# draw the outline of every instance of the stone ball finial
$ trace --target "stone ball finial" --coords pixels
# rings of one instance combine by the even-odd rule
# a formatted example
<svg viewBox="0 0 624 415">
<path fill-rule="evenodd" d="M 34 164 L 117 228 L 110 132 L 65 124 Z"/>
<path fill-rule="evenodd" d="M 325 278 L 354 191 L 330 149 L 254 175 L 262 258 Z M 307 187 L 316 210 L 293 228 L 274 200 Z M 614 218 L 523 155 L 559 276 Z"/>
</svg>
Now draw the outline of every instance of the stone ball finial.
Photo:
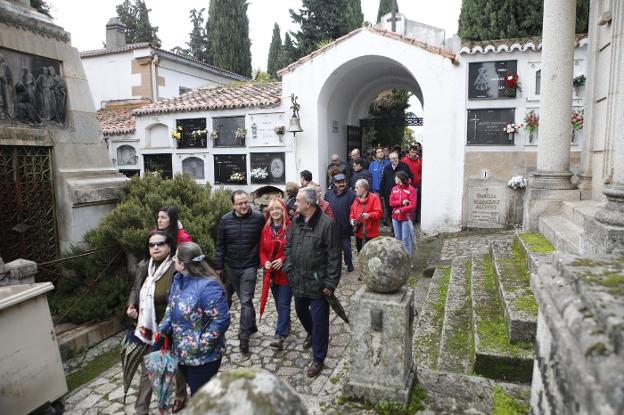
<svg viewBox="0 0 624 415">
<path fill-rule="evenodd" d="M 362 279 L 368 289 L 374 292 L 383 293 L 388 293 L 396 291 L 404 285 L 410 275 L 411 265 L 410 258 L 405 250 L 402 242 L 390 237 L 378 237 L 366 243 L 366 244 L 360 253 L 358 259 Z"/>
<path fill-rule="evenodd" d="M 265 370 L 253 368 L 241 368 L 230 371 L 221 372 L 199 390 L 193 398 L 187 412 L 191 415 L 247 415 L 251 414 L 260 415 L 282 414 L 303 415 L 307 414 L 306 408 L 298 394 L 289 384 L 273 374 Z"/>
</svg>

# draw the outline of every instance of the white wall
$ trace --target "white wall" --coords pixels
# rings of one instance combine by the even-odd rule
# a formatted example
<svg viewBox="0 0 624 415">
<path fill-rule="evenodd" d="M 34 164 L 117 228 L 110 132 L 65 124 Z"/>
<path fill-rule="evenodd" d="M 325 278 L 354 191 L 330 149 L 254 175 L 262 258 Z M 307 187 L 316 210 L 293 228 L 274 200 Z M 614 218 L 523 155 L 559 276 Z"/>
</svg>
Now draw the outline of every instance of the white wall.
<svg viewBox="0 0 624 415">
<path fill-rule="evenodd" d="M 200 69 L 193 65 L 186 65 L 161 56 L 158 62 L 158 76 L 164 78 L 165 85 L 159 85 L 158 90 L 159 99 L 167 98 L 171 98 L 179 95 L 179 86 L 193 89 L 204 86 L 213 87 L 226 84 L 233 81 L 231 79 L 209 71 L 206 69 Z"/>
<path fill-rule="evenodd" d="M 84 58 L 82 58 L 82 61 L 96 109 L 102 108 L 102 102 L 113 100 L 129 99 L 133 98 L 132 93 L 132 85 L 140 85 L 141 81 L 139 74 L 131 74 L 131 62 L 133 58 L 132 52 L 125 53 L 113 54 Z"/>
</svg>

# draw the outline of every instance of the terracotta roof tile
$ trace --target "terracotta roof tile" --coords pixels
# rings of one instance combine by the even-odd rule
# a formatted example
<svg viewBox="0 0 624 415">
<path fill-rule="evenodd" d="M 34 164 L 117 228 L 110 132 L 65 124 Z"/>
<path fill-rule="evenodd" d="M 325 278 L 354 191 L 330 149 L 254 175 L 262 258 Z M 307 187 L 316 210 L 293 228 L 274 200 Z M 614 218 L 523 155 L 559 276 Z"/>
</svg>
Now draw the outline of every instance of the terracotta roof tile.
<svg viewBox="0 0 624 415">
<path fill-rule="evenodd" d="M 198 88 L 173 98 L 164 100 L 134 110 L 133 114 L 137 115 L 159 113 L 207 110 L 216 110 L 251 107 L 273 107 L 279 105 L 281 101 L 282 86 L 280 82 L 266 83 L 237 83 L 215 88 Z"/>
<path fill-rule="evenodd" d="M 542 38 L 539 36 L 534 36 L 532 37 L 528 37 L 504 39 L 500 39 L 485 41 L 477 41 L 465 42 L 459 52 L 459 54 L 474 54 L 479 53 L 484 54 L 489 53 L 512 52 L 516 50 L 520 51 L 535 50 L 541 50 L 542 46 Z M 575 40 L 575 47 L 578 47 L 587 43 L 587 34 L 577 34 Z"/>
<path fill-rule="evenodd" d="M 124 107 L 114 107 L 112 108 L 107 108 L 101 109 L 96 112 L 97 117 L 104 135 L 111 135 L 131 133 L 135 132 L 135 118 L 132 113 L 132 109 Z"/>
</svg>

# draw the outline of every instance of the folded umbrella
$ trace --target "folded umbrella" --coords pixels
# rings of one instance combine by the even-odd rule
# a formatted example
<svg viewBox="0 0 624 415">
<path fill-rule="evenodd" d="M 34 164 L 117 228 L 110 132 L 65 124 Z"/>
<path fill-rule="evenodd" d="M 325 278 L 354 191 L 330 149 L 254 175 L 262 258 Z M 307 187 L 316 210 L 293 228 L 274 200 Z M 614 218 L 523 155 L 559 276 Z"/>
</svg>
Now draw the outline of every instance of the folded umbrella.
<svg viewBox="0 0 624 415">
<path fill-rule="evenodd" d="M 135 374 L 145 353 L 149 347 L 149 345 L 143 342 L 137 337 L 134 334 L 134 327 L 129 329 L 121 344 L 121 348 L 120 352 L 123 376 L 124 395 L 123 399 L 124 405 L 125 403 L 127 394 Z"/>
<path fill-rule="evenodd" d="M 147 373 L 152 385 L 152 389 L 157 401 L 159 410 L 168 408 L 169 402 L 173 393 L 174 387 L 173 387 L 175 375 L 178 364 L 178 359 L 167 348 L 165 340 L 165 349 L 147 354 L 144 359 Z"/>
<path fill-rule="evenodd" d="M 333 291 L 331 291 L 330 294 L 323 294 L 325 298 L 331 307 L 334 311 L 345 323 L 350 324 L 348 317 L 342 305 L 338 299 L 335 295 Z M 319 281 L 317 273 L 315 271 L 314 276 L 317 281 Z"/>
<path fill-rule="evenodd" d="M 268 293 L 271 281 L 271 275 L 274 269 L 264 269 L 264 275 L 262 288 L 260 301 L 260 305 L 259 318 L 261 319 L 263 314 L 268 297 Z M 270 263 L 274 261 L 281 246 L 281 240 L 277 239 L 273 241 L 273 247 L 272 254 L 269 259 Z"/>
</svg>

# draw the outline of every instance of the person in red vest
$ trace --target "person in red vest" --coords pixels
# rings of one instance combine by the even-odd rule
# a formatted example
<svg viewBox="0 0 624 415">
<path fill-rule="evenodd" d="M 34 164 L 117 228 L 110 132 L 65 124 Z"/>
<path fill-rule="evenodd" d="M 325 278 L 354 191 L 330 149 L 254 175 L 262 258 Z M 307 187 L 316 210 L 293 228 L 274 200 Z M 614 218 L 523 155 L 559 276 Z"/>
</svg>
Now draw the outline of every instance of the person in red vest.
<svg viewBox="0 0 624 415">
<path fill-rule="evenodd" d="M 414 215 L 414 222 L 419 224 L 420 220 L 421 192 L 422 166 L 422 160 L 421 155 L 422 153 L 420 144 L 419 143 L 410 146 L 408 154 L 401 159 L 401 162 L 407 164 L 412 174 L 412 178 L 411 185 L 416 189 L 416 200 L 417 206 Z"/>
<path fill-rule="evenodd" d="M 271 283 L 270 287 L 277 309 L 277 321 L 274 339 L 268 346 L 276 350 L 283 350 L 284 341 L 290 333 L 291 327 L 290 311 L 292 294 L 285 274 L 282 269 L 284 261 L 284 251 L 288 227 L 290 222 L 285 203 L 280 199 L 274 199 L 269 202 L 266 212 L 267 220 L 261 234 L 259 253 L 260 264 L 266 272 L 271 270 Z"/>
<path fill-rule="evenodd" d="M 178 219 L 178 212 L 176 206 L 164 206 L 158 209 L 156 221 L 156 230 L 160 230 L 165 232 L 173 239 L 172 251 L 175 252 L 177 245 L 186 242 L 192 242 L 192 240 L 188 233 L 184 229 Z"/>
<path fill-rule="evenodd" d="M 369 239 L 376 238 L 379 234 L 379 223 L 383 215 L 382 205 L 379 196 L 369 191 L 369 182 L 365 179 L 358 179 L 355 184 L 355 189 L 356 197 L 351 206 L 350 213 L 350 220 L 353 227 L 356 240 L 356 247 L 358 254 Z"/>
</svg>

